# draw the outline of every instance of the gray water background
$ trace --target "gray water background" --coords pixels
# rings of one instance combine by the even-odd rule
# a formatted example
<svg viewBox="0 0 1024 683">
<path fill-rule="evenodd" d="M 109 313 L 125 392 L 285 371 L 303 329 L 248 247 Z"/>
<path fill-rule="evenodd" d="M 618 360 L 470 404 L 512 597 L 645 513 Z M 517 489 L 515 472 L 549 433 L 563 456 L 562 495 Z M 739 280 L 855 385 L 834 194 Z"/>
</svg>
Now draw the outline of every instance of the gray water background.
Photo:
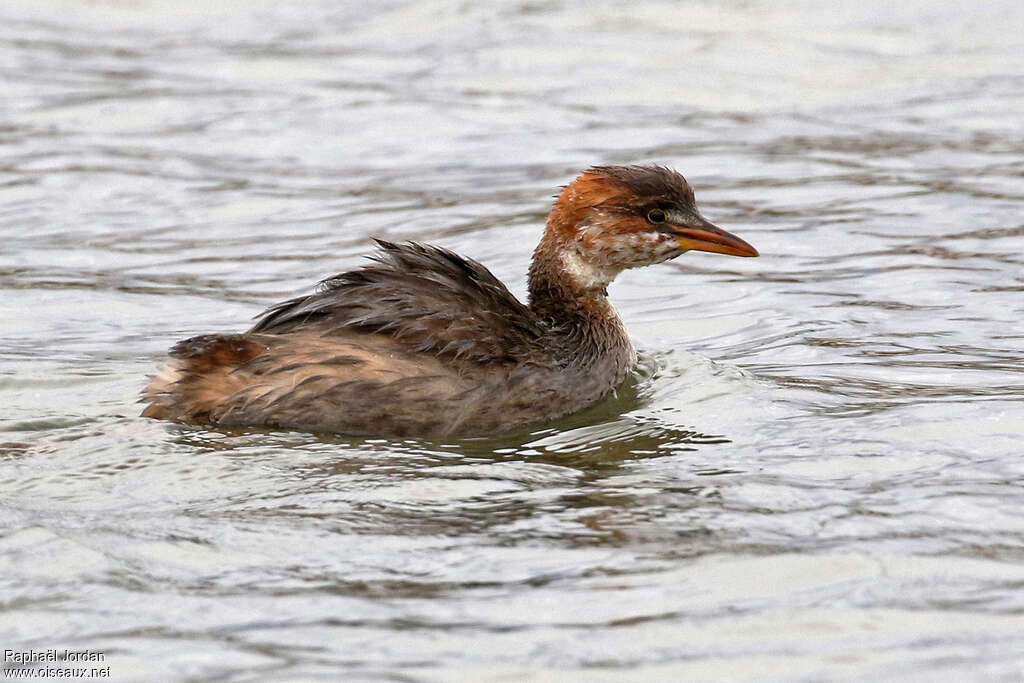
<svg viewBox="0 0 1024 683">
<path fill-rule="evenodd" d="M 1024 658 L 1024 8 L 1019 2 L 453 2 L 79 2 L 6 0 L 0 13 L 0 648 L 105 652 L 113 680 L 1022 680 Z M 374 236 L 435 242 L 482 261 L 522 297 L 529 258 L 556 189 L 592 163 L 667 163 L 689 176 L 705 215 L 759 247 L 760 260 L 698 254 L 623 275 L 610 292 L 644 357 L 637 385 L 590 411 L 534 433 L 467 442 L 433 443 L 184 427 L 138 418 L 137 393 L 173 341 L 199 333 L 243 330 L 262 308 L 362 262 Z"/>
</svg>

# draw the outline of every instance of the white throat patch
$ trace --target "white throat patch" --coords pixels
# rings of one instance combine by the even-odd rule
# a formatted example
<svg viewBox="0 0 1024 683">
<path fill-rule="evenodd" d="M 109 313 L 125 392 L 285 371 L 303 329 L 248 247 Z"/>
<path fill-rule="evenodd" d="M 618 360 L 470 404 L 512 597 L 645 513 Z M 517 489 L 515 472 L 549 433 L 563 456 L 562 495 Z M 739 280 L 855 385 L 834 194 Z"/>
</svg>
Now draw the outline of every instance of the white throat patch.
<svg viewBox="0 0 1024 683">
<path fill-rule="evenodd" d="M 564 250 L 559 253 L 560 261 L 567 278 L 578 288 L 586 290 L 603 289 L 619 274 L 620 270 L 605 268 L 587 262 L 575 250 Z"/>
</svg>

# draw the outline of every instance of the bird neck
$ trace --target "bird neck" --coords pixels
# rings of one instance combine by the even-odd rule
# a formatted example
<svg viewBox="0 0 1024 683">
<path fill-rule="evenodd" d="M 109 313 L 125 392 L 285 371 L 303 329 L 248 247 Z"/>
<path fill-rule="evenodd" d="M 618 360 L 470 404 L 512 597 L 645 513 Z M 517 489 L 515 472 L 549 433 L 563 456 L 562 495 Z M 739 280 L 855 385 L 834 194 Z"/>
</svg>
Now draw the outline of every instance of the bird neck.
<svg viewBox="0 0 1024 683">
<path fill-rule="evenodd" d="M 547 234 L 535 251 L 529 273 L 528 284 L 530 309 L 559 338 L 557 348 L 574 364 L 591 365 L 614 356 L 627 366 L 632 364 L 633 350 L 621 320 L 607 297 L 607 286 L 616 275 L 587 265 L 574 250 Z"/>
</svg>

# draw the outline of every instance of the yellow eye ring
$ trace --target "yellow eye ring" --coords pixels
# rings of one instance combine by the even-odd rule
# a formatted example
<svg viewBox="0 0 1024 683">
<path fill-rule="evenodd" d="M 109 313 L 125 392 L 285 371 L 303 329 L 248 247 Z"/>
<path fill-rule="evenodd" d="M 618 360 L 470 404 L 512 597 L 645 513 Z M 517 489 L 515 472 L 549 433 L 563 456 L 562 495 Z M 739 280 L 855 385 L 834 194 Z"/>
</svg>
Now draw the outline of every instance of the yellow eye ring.
<svg viewBox="0 0 1024 683">
<path fill-rule="evenodd" d="M 647 219 L 650 223 L 655 224 L 664 223 L 667 218 L 666 214 L 663 210 L 659 209 L 651 209 L 647 214 Z"/>
</svg>

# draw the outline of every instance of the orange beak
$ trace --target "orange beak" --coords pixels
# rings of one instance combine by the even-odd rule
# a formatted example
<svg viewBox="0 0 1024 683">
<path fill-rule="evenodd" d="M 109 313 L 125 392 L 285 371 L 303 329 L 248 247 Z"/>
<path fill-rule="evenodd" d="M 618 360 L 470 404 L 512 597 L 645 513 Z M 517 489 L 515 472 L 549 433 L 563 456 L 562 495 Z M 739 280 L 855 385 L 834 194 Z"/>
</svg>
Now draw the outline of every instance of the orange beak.
<svg viewBox="0 0 1024 683">
<path fill-rule="evenodd" d="M 756 257 L 760 255 L 756 249 L 745 241 L 700 217 L 700 227 L 672 226 L 672 233 L 676 238 L 681 248 L 688 250 L 694 250 L 746 257 Z"/>
</svg>

